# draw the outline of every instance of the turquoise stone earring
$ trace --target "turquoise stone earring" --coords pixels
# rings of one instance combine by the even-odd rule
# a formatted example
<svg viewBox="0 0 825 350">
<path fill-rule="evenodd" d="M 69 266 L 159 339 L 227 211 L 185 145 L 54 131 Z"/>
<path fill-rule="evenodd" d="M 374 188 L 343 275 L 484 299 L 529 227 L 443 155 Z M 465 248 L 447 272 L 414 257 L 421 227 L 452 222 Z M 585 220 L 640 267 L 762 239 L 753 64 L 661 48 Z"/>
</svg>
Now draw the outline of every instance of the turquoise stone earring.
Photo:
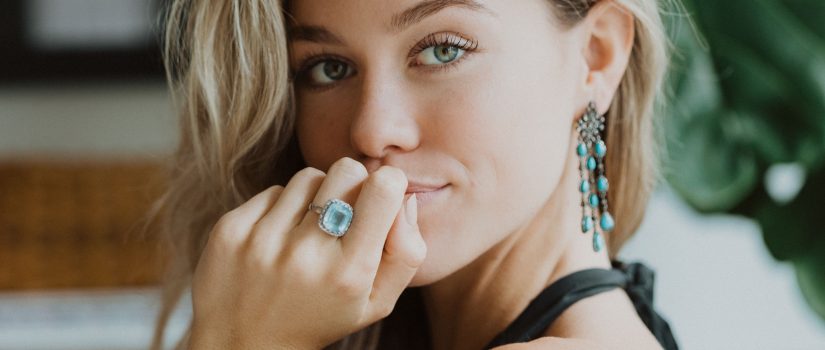
<svg viewBox="0 0 825 350">
<path fill-rule="evenodd" d="M 585 114 L 579 119 L 577 128 L 578 134 L 578 144 L 576 150 L 580 160 L 580 177 L 579 190 L 582 195 L 581 205 L 582 209 L 582 217 L 581 228 L 584 235 L 593 230 L 593 251 L 598 252 L 605 247 L 605 243 L 603 235 L 611 231 L 616 224 L 608 211 L 607 195 L 609 184 L 605 171 L 604 162 L 607 148 L 602 136 L 605 126 L 605 119 L 603 115 L 598 115 L 595 104 L 592 100 L 588 105 Z"/>
</svg>

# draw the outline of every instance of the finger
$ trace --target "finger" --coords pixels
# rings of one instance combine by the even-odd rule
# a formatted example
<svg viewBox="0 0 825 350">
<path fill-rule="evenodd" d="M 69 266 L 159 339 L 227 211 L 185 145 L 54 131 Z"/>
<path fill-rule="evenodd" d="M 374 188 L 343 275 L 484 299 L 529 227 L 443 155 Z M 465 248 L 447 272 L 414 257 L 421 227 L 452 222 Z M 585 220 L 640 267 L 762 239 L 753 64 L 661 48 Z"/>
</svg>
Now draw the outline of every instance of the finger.
<svg viewBox="0 0 825 350">
<path fill-rule="evenodd" d="M 312 203 L 322 207 L 331 199 L 338 199 L 350 204 L 355 201 L 361 188 L 361 184 L 369 177 L 366 168 L 359 162 L 349 157 L 345 157 L 338 160 L 334 163 L 330 167 L 324 180 L 314 197 Z M 305 207 L 303 213 L 304 216 L 299 226 L 301 229 L 309 234 L 299 237 L 293 237 L 290 239 L 301 240 L 308 239 L 329 242 L 337 241 L 336 237 L 330 235 L 322 230 L 318 223 L 320 219 L 319 213 L 309 210 Z M 351 228 L 345 231 L 351 233 Z"/>
<path fill-rule="evenodd" d="M 236 224 L 251 228 L 256 222 L 260 220 L 267 211 L 274 205 L 283 189 L 282 186 L 275 185 L 268 188 L 254 196 L 236 208 L 227 213 L 231 215 Z"/>
<path fill-rule="evenodd" d="M 210 236 L 210 240 L 215 239 L 220 241 L 233 247 L 241 247 L 247 244 L 253 228 L 255 224 L 274 203 L 282 190 L 282 186 L 272 186 L 257 194 L 236 208 L 231 210 L 222 216 L 215 225 Z"/>
<path fill-rule="evenodd" d="M 278 248 L 284 245 L 288 232 L 298 225 L 302 219 L 307 206 L 326 176 L 322 171 L 311 167 L 307 167 L 299 171 L 291 178 L 275 203 L 256 224 L 249 240 L 252 247 L 263 247 Z"/>
<path fill-rule="evenodd" d="M 256 223 L 277 201 L 284 189 L 282 186 L 275 185 L 270 187 L 265 190 L 260 192 L 236 208 L 232 210 L 222 217 L 216 225 L 217 231 L 214 231 L 210 234 L 208 246 L 201 257 L 199 263 L 213 261 L 205 258 L 212 254 L 221 254 L 218 260 L 223 261 L 232 256 L 226 256 L 222 254 L 228 253 L 232 254 L 238 249 L 245 249 L 250 243 Z M 217 247 L 213 249 L 209 247 Z"/>
<path fill-rule="evenodd" d="M 354 206 L 355 215 L 350 228 L 350 233 L 342 241 L 344 254 L 361 271 L 369 272 L 373 278 L 378 267 L 386 237 L 401 207 L 407 186 L 407 177 L 398 167 L 382 166 L 370 175 L 362 186 L 361 191 Z"/>
<path fill-rule="evenodd" d="M 273 207 L 280 197 L 284 189 L 284 186 L 276 185 L 272 186 L 263 192 L 256 195 L 253 199 L 261 195 L 262 193 L 260 204 L 255 205 L 255 207 L 249 209 L 249 215 L 255 218 L 255 224 Z"/>
<path fill-rule="evenodd" d="M 386 317 L 392 310 L 402 292 L 407 286 L 426 257 L 427 247 L 420 233 L 417 223 L 417 198 L 412 194 L 399 212 L 386 240 L 383 252 L 370 295 L 370 312 L 374 319 Z"/>
</svg>

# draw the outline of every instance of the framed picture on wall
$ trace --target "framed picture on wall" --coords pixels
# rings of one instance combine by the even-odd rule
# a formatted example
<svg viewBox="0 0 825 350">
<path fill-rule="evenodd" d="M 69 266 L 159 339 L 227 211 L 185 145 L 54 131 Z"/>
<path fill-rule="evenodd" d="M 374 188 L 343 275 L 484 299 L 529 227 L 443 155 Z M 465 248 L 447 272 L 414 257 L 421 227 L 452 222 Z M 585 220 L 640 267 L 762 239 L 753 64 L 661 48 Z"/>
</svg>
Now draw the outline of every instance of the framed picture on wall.
<svg viewBox="0 0 825 350">
<path fill-rule="evenodd" d="M 163 70 L 159 47 L 159 15 L 161 8 L 161 0 L 2 0 L 0 6 L 0 83 L 138 79 L 163 79 Z"/>
</svg>

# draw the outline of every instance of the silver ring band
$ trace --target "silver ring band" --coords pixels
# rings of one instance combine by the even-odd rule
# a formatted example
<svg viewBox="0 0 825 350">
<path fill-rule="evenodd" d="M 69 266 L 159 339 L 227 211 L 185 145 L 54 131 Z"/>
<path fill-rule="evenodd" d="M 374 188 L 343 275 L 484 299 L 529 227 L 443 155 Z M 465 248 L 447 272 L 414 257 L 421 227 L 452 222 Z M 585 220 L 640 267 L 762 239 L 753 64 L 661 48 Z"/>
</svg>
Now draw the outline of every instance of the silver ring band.
<svg viewBox="0 0 825 350">
<path fill-rule="evenodd" d="M 317 212 L 315 213 L 321 214 L 323 210 L 324 207 L 322 206 L 317 205 L 313 203 L 310 203 L 308 209 L 310 211 Z"/>
</svg>

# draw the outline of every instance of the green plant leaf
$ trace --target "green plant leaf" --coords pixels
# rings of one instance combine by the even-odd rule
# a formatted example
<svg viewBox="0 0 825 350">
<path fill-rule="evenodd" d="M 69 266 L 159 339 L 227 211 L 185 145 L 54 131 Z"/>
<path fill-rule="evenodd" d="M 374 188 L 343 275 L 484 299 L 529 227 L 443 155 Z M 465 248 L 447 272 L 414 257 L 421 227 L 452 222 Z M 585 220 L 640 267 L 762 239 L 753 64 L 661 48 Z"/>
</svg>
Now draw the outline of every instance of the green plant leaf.
<svg viewBox="0 0 825 350">
<path fill-rule="evenodd" d="M 750 216 L 760 224 L 766 246 L 776 259 L 793 262 L 801 290 L 812 308 L 825 319 L 825 233 L 820 227 L 819 212 L 825 193 L 825 22 L 825 0 L 684 0 L 684 5 L 698 29 L 696 34 L 683 16 L 667 17 L 669 34 L 676 47 L 667 86 L 673 95 L 667 106 L 665 126 L 667 153 L 665 174 L 672 187 L 694 208 L 705 213 L 727 212 Z M 789 203 L 780 205 L 771 200 L 764 186 L 764 174 L 774 163 L 799 163 L 808 173 L 808 179 L 798 196 Z"/>
<path fill-rule="evenodd" d="M 809 255 L 817 253 L 825 255 L 825 235 L 822 235 L 821 224 L 818 220 L 823 196 L 825 196 L 825 170 L 817 173 L 810 175 L 796 197 L 787 204 L 779 204 L 769 200 L 763 201 L 755 214 L 755 218 L 762 229 L 763 237 L 770 252 L 779 261 L 792 260 L 796 257 Z"/>
<path fill-rule="evenodd" d="M 825 257 L 821 254 L 814 254 L 794 259 L 794 266 L 798 284 L 805 299 L 812 309 L 821 316 L 825 314 L 825 284 Z"/>
</svg>

